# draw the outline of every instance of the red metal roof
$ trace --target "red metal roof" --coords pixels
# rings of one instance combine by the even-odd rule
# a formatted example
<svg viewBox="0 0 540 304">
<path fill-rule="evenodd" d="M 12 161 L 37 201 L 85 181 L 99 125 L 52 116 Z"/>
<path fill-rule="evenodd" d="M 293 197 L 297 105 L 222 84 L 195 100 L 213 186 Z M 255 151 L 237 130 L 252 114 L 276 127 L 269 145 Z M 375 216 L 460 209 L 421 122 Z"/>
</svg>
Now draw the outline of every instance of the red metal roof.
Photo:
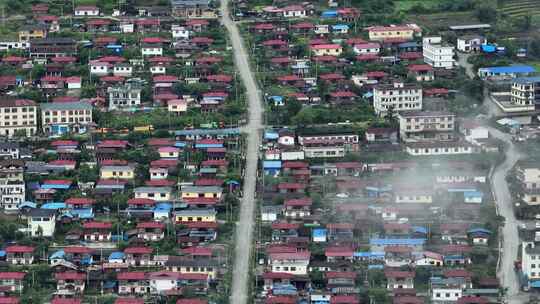
<svg viewBox="0 0 540 304">
<path fill-rule="evenodd" d="M 318 44 L 316 45 L 312 45 L 311 48 L 314 49 L 324 49 L 322 50 L 331 49 L 338 49 L 342 48 L 342 46 L 338 44 Z"/>
<path fill-rule="evenodd" d="M 81 299 L 63 298 L 61 298 L 57 297 L 53 299 L 50 304 L 81 304 L 82 302 L 82 300 Z"/>
<path fill-rule="evenodd" d="M 83 224 L 83 228 L 86 229 L 111 229 L 112 227 L 112 223 L 110 222 L 103 222 L 91 221 L 93 222 L 88 222 Z"/>
<path fill-rule="evenodd" d="M 294 277 L 294 275 L 289 273 L 273 272 L 266 272 L 262 274 L 263 279 L 290 279 Z"/>
<path fill-rule="evenodd" d="M 290 63 L 292 60 L 288 57 L 273 57 L 275 58 L 271 58 L 271 63 L 276 64 L 286 63 Z"/>
<path fill-rule="evenodd" d="M 408 271 L 390 270 L 385 270 L 384 272 L 386 277 L 397 278 L 414 278 L 415 274 L 414 272 Z"/>
<path fill-rule="evenodd" d="M 194 183 L 195 186 L 219 186 L 223 185 L 224 181 L 225 180 L 220 179 L 206 178 L 200 178 L 194 181 Z"/>
<path fill-rule="evenodd" d="M 143 198 L 132 198 L 127 201 L 128 206 L 129 205 L 154 205 L 155 203 L 155 201 L 151 199 Z"/>
<path fill-rule="evenodd" d="M 99 63 L 100 62 L 115 63 L 123 62 L 127 60 L 123 57 L 119 56 L 105 56 L 98 58 Z"/>
<path fill-rule="evenodd" d="M 427 64 L 413 64 L 408 66 L 407 65 L 408 70 L 415 72 L 433 71 L 433 67 Z"/>
<path fill-rule="evenodd" d="M 114 303 L 115 304 L 144 304 L 144 299 L 138 298 L 117 298 Z"/>
<path fill-rule="evenodd" d="M 35 248 L 31 246 L 17 245 L 13 245 L 5 248 L 6 253 L 31 253 L 33 252 Z"/>
<path fill-rule="evenodd" d="M 305 184 L 297 183 L 289 183 L 283 182 L 278 184 L 278 189 L 296 189 L 294 190 L 305 189 L 306 187 L 306 185 Z"/>
<path fill-rule="evenodd" d="M 423 58 L 423 56 L 422 52 L 404 52 L 399 54 L 399 58 L 404 59 L 413 60 Z"/>
<path fill-rule="evenodd" d="M 66 247 L 63 249 L 65 253 L 84 254 L 88 254 L 92 252 L 92 249 L 88 248 L 89 247 L 77 246 L 69 246 L 71 247 Z"/>
<path fill-rule="evenodd" d="M 164 223 L 152 221 L 153 222 L 146 222 L 138 223 L 136 227 L 140 229 L 163 229 L 165 228 L 165 224 Z"/>
<path fill-rule="evenodd" d="M 335 73 L 331 73 L 329 74 L 323 74 L 319 75 L 319 78 L 322 80 L 328 80 L 326 81 L 335 80 L 341 80 L 345 79 L 345 76 L 341 74 Z"/>
<path fill-rule="evenodd" d="M 59 57 L 52 57 L 51 60 L 52 62 L 57 63 L 72 63 L 77 61 L 77 58 L 72 56 L 61 56 Z"/>
<path fill-rule="evenodd" d="M 164 179 L 159 179 L 157 180 L 149 180 L 145 181 L 145 185 L 147 186 L 154 187 L 169 187 L 174 185 L 175 183 L 175 181 Z"/>
<path fill-rule="evenodd" d="M 153 77 L 153 82 L 155 83 L 166 82 L 164 83 L 172 82 L 176 82 L 179 80 L 177 76 L 169 75 L 159 75 Z"/>
<path fill-rule="evenodd" d="M 126 140 L 104 140 L 100 142 L 99 142 L 97 146 L 99 148 L 123 148 L 127 147 L 128 143 L 128 141 Z"/>
<path fill-rule="evenodd" d="M 170 159 L 161 159 L 153 161 L 150 164 L 151 167 L 167 168 L 171 168 L 176 167 L 179 161 L 178 160 Z"/>
<path fill-rule="evenodd" d="M 350 38 L 346 40 L 346 44 L 350 45 L 351 46 L 358 44 L 366 43 L 367 41 L 361 38 L 356 37 L 354 38 Z"/>
<path fill-rule="evenodd" d="M 279 81 L 298 81 L 302 79 L 299 76 L 295 75 L 286 75 L 284 76 L 278 76 L 277 79 Z"/>
<path fill-rule="evenodd" d="M 471 278 L 472 276 L 472 274 L 468 271 L 464 269 L 448 269 L 443 272 L 443 276 L 447 278 L 458 277 L 467 278 Z"/>
<path fill-rule="evenodd" d="M 85 204 L 83 205 L 95 204 L 95 199 L 87 198 L 68 198 L 65 202 L 66 204 L 71 205 L 80 205 Z"/>
<path fill-rule="evenodd" d="M 209 75 L 206 77 L 208 81 L 223 82 L 227 82 L 227 83 L 232 81 L 232 76 L 224 74 L 216 74 L 212 75 Z"/>
<path fill-rule="evenodd" d="M 266 304 L 296 304 L 297 302 L 297 297 L 295 296 L 270 296 L 266 298 L 265 303 Z"/>
<path fill-rule="evenodd" d="M 270 23 L 260 23 L 253 26 L 254 29 L 259 30 L 270 30 L 274 29 L 274 25 Z"/>
<path fill-rule="evenodd" d="M 182 253 L 194 256 L 212 256 L 212 250 L 211 248 L 195 246 L 193 246 L 181 250 Z"/>
<path fill-rule="evenodd" d="M 189 222 L 183 221 L 185 222 L 177 222 L 178 225 L 182 225 L 188 227 L 186 228 L 194 229 L 198 228 L 207 229 L 216 229 L 218 226 L 219 225 L 215 222 L 205 221 Z"/>
<path fill-rule="evenodd" d="M 154 251 L 153 250 L 151 247 L 139 246 L 137 247 L 129 247 L 125 249 L 124 248 L 124 253 L 129 254 L 150 254 Z"/>
<path fill-rule="evenodd" d="M 63 272 L 55 273 L 55 279 L 58 280 L 76 280 L 81 281 L 86 279 L 86 274 L 84 273 L 72 271 L 66 271 L 68 272 Z"/>
<path fill-rule="evenodd" d="M 289 199 L 285 200 L 284 205 L 285 207 L 294 206 L 311 206 L 313 202 L 313 200 L 312 199 L 308 197 L 303 197 L 305 198 L 293 199 Z"/>
<path fill-rule="evenodd" d="M 352 271 L 330 271 L 325 273 L 325 277 L 326 279 L 339 278 L 343 278 L 354 279 L 357 277 L 357 273 Z"/>
<path fill-rule="evenodd" d="M 208 304 L 208 302 L 207 300 L 197 299 L 178 299 L 176 303 L 177 304 Z"/>
<path fill-rule="evenodd" d="M 283 164 L 283 168 L 296 169 L 302 169 L 310 167 L 308 166 L 310 165 L 306 162 L 298 161 L 285 161 Z"/>
<path fill-rule="evenodd" d="M 0 297 L 0 304 L 18 304 L 20 303 L 20 299 L 17 297 L 9 296 L 11 297 Z"/>
<path fill-rule="evenodd" d="M 489 299 L 485 297 L 479 296 L 464 296 L 460 298 L 459 298 L 457 302 L 457 304 L 486 304 L 490 303 Z"/>
<path fill-rule="evenodd" d="M 147 277 L 145 272 L 139 271 L 132 271 L 130 272 L 121 272 L 117 274 L 117 279 L 120 280 L 145 280 Z"/>
<path fill-rule="evenodd" d="M 205 25 L 209 25 L 209 21 L 204 19 L 190 19 L 185 22 L 186 27 L 187 26 Z"/>
<path fill-rule="evenodd" d="M 351 223 L 329 223 L 325 226 L 329 229 L 353 229 L 354 227 L 355 226 Z"/>
<path fill-rule="evenodd" d="M 353 92 L 349 91 L 336 91 L 338 92 L 334 92 L 330 93 L 330 96 L 334 98 L 353 98 L 358 96 Z"/>
<path fill-rule="evenodd" d="M 332 295 L 330 299 L 330 304 L 359 304 L 360 302 L 359 298 L 355 295 Z"/>
<path fill-rule="evenodd" d="M 314 25 L 312 23 L 308 22 L 299 22 L 301 23 L 293 24 L 291 27 L 295 29 L 309 29 L 314 28 Z"/>
<path fill-rule="evenodd" d="M 0 280 L 21 280 L 25 277 L 27 273 L 25 272 L 0 272 Z"/>
<path fill-rule="evenodd" d="M 352 257 L 354 253 L 354 252 L 353 248 L 349 247 L 341 246 L 330 246 L 325 249 L 325 256 L 328 257 Z"/>
<path fill-rule="evenodd" d="M 272 229 L 297 229 L 299 228 L 299 224 L 297 223 L 277 222 L 273 222 L 271 226 Z"/>
</svg>

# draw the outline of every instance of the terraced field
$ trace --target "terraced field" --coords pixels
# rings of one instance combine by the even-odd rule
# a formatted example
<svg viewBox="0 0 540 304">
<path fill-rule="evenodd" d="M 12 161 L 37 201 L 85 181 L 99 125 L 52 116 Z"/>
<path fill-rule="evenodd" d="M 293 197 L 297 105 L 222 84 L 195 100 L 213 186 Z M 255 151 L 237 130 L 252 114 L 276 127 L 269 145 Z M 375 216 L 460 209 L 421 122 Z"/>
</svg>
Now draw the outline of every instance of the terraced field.
<svg viewBox="0 0 540 304">
<path fill-rule="evenodd" d="M 502 7 L 499 11 L 502 13 L 512 17 L 516 17 L 525 16 L 529 14 L 532 16 L 540 16 L 540 0 L 512 0 L 510 1 L 506 1 Z"/>
</svg>

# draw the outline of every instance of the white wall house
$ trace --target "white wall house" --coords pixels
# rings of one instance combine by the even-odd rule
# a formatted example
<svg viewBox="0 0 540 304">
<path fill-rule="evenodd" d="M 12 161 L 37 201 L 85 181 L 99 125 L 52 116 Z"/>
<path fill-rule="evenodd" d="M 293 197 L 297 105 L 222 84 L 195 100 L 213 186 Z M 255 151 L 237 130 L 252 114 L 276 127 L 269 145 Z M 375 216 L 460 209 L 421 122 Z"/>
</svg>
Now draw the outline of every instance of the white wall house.
<svg viewBox="0 0 540 304">
<path fill-rule="evenodd" d="M 361 55 L 366 54 L 379 54 L 380 50 L 380 45 L 377 43 L 365 43 L 361 44 L 358 44 L 354 45 L 353 49 L 353 53 Z"/>
<path fill-rule="evenodd" d="M 172 36 L 174 39 L 185 40 L 189 39 L 190 34 L 189 30 L 182 26 L 178 25 L 173 25 L 172 24 L 171 29 Z"/>
<path fill-rule="evenodd" d="M 113 67 L 113 75 L 116 76 L 129 77 L 132 75 L 133 71 L 133 67 L 127 64 L 118 64 Z"/>
<path fill-rule="evenodd" d="M 163 52 L 163 48 L 161 45 L 151 44 L 146 44 L 142 46 L 141 49 L 142 56 L 162 56 Z"/>
<path fill-rule="evenodd" d="M 77 6 L 74 11 L 74 15 L 79 17 L 98 16 L 99 16 L 100 10 L 95 6 Z"/>
<path fill-rule="evenodd" d="M 421 110 L 422 108 L 422 88 L 414 84 L 397 83 L 380 85 L 375 86 L 373 92 L 373 102 L 375 111 L 378 115 L 385 116 L 388 109 L 392 107 L 395 113 L 399 113 L 400 111 Z"/>
<path fill-rule="evenodd" d="M 104 76 L 109 74 L 109 72 L 110 64 L 105 62 L 95 61 L 89 63 L 90 69 L 90 73 L 91 75 L 100 76 Z"/>
<path fill-rule="evenodd" d="M 455 66 L 454 53 L 454 46 L 444 45 L 441 37 L 424 37 L 423 40 L 423 52 L 424 62 L 430 65 L 435 68 L 440 68 L 451 69 Z"/>
</svg>

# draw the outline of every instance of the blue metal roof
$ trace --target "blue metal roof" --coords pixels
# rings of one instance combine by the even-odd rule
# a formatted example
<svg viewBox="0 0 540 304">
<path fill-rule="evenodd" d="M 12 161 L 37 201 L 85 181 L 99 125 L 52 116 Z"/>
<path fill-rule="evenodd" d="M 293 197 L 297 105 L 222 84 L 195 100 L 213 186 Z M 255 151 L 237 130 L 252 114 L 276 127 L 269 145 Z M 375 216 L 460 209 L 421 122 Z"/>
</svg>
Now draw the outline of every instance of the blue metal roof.
<svg viewBox="0 0 540 304">
<path fill-rule="evenodd" d="M 94 216 L 92 208 L 82 208 L 80 209 L 75 209 L 71 210 L 71 213 L 76 216 L 77 216 L 81 219 L 90 219 L 94 218 Z"/>
<path fill-rule="evenodd" d="M 193 136 L 214 135 L 236 135 L 240 134 L 240 129 L 238 128 L 225 128 L 221 129 L 200 129 L 182 130 L 173 131 L 176 136 Z"/>
<path fill-rule="evenodd" d="M 223 146 L 223 144 L 197 144 L 199 143 L 195 144 L 195 148 L 203 149 L 212 148 L 222 148 Z"/>
<path fill-rule="evenodd" d="M 280 161 L 264 161 L 263 164 L 264 169 L 280 169 L 282 166 L 282 162 Z"/>
<path fill-rule="evenodd" d="M 103 286 L 103 288 L 107 289 L 111 289 L 116 287 L 117 283 L 117 281 L 113 281 L 109 280 L 107 282 L 106 280 Z"/>
<path fill-rule="evenodd" d="M 65 190 L 70 188 L 70 185 L 58 184 L 43 184 L 42 186 L 41 184 L 41 189 L 56 189 Z"/>
<path fill-rule="evenodd" d="M 474 228 L 469 230 L 468 229 L 468 233 L 472 233 L 473 234 L 477 233 L 486 234 L 491 234 L 492 232 L 490 230 L 482 228 Z"/>
<path fill-rule="evenodd" d="M 536 77 L 522 77 L 515 79 L 514 80 L 515 83 L 525 83 L 536 82 L 540 82 L 540 77 L 538 76 Z"/>
<path fill-rule="evenodd" d="M 31 208 L 35 208 L 37 207 L 36 203 L 27 201 L 26 201 L 22 203 L 18 206 L 19 209 L 22 208 L 26 207 Z"/>
<path fill-rule="evenodd" d="M 482 68 L 479 70 L 486 71 L 497 74 L 502 73 L 532 73 L 537 71 L 534 67 L 526 65 L 516 65 L 512 66 L 506 66 L 490 67 Z"/>
<path fill-rule="evenodd" d="M 384 239 L 374 238 L 369 241 L 370 245 L 388 246 L 391 245 L 410 245 L 415 246 L 424 244 L 426 240 L 424 239 Z"/>
<path fill-rule="evenodd" d="M 531 281 L 529 282 L 529 286 L 533 288 L 540 288 L 540 280 L 536 280 L 538 281 Z"/>
<path fill-rule="evenodd" d="M 155 205 L 154 211 L 170 211 L 172 209 L 172 205 L 169 203 L 160 203 Z"/>
<path fill-rule="evenodd" d="M 464 193 L 464 197 L 481 197 L 479 198 L 483 197 L 483 193 L 479 191 L 465 191 Z"/>
<path fill-rule="evenodd" d="M 266 130 L 264 134 L 264 138 L 268 140 L 278 139 L 279 137 L 279 133 L 272 130 Z"/>
<path fill-rule="evenodd" d="M 61 250 L 57 251 L 50 255 L 49 259 L 51 260 L 54 259 L 63 259 L 65 255 L 65 254 L 64 250 Z"/>
<path fill-rule="evenodd" d="M 186 143 L 184 142 L 175 142 L 174 146 L 180 148 L 184 148 L 186 145 Z"/>
<path fill-rule="evenodd" d="M 335 24 L 337 25 L 332 25 L 332 29 L 335 30 L 345 30 L 343 29 L 348 30 L 349 28 L 349 26 L 345 24 Z"/>
<path fill-rule="evenodd" d="M 323 228 L 316 228 L 312 230 L 312 236 L 315 237 L 326 237 L 327 233 L 327 229 Z"/>
<path fill-rule="evenodd" d="M 336 10 L 329 10 L 322 12 L 321 17 L 326 18 L 338 17 L 337 16 L 338 14 Z"/>
<path fill-rule="evenodd" d="M 418 226 L 414 226 L 413 228 L 412 226 L 413 231 L 417 233 L 420 233 L 427 234 L 428 231 L 427 230 L 425 227 Z"/>
<path fill-rule="evenodd" d="M 353 256 L 355 257 L 364 258 L 384 258 L 385 254 L 384 252 L 354 252 Z"/>
<path fill-rule="evenodd" d="M 66 208 L 66 204 L 62 202 L 52 202 L 50 203 L 46 203 L 44 204 L 39 208 L 44 209 L 64 209 Z"/>
<path fill-rule="evenodd" d="M 384 269 L 384 265 L 380 264 L 382 265 L 368 265 L 368 270 L 373 269 Z"/>
<path fill-rule="evenodd" d="M 125 256 L 123 252 L 112 252 L 109 256 L 109 258 L 107 259 L 112 260 L 119 259 L 123 259 Z"/>
</svg>

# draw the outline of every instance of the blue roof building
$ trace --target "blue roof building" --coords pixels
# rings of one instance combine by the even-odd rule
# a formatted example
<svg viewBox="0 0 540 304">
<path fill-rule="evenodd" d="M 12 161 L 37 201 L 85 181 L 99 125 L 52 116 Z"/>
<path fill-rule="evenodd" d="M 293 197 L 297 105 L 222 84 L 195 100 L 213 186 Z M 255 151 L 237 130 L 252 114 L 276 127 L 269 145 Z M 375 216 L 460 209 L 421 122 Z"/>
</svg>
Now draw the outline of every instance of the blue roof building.
<svg viewBox="0 0 540 304">
<path fill-rule="evenodd" d="M 321 17 L 324 18 L 337 18 L 338 14 L 337 10 L 327 10 L 323 12 L 322 11 Z"/>
<path fill-rule="evenodd" d="M 44 209 L 54 209 L 52 210 L 66 209 L 66 204 L 62 202 L 53 202 L 49 203 L 46 203 L 44 204 L 39 208 Z"/>
<path fill-rule="evenodd" d="M 523 65 L 515 65 L 513 66 L 486 67 L 478 69 L 478 75 L 480 78 L 495 77 L 510 77 L 514 78 L 522 76 L 527 76 L 531 74 L 536 72 L 536 70 L 533 66 Z"/>
</svg>

